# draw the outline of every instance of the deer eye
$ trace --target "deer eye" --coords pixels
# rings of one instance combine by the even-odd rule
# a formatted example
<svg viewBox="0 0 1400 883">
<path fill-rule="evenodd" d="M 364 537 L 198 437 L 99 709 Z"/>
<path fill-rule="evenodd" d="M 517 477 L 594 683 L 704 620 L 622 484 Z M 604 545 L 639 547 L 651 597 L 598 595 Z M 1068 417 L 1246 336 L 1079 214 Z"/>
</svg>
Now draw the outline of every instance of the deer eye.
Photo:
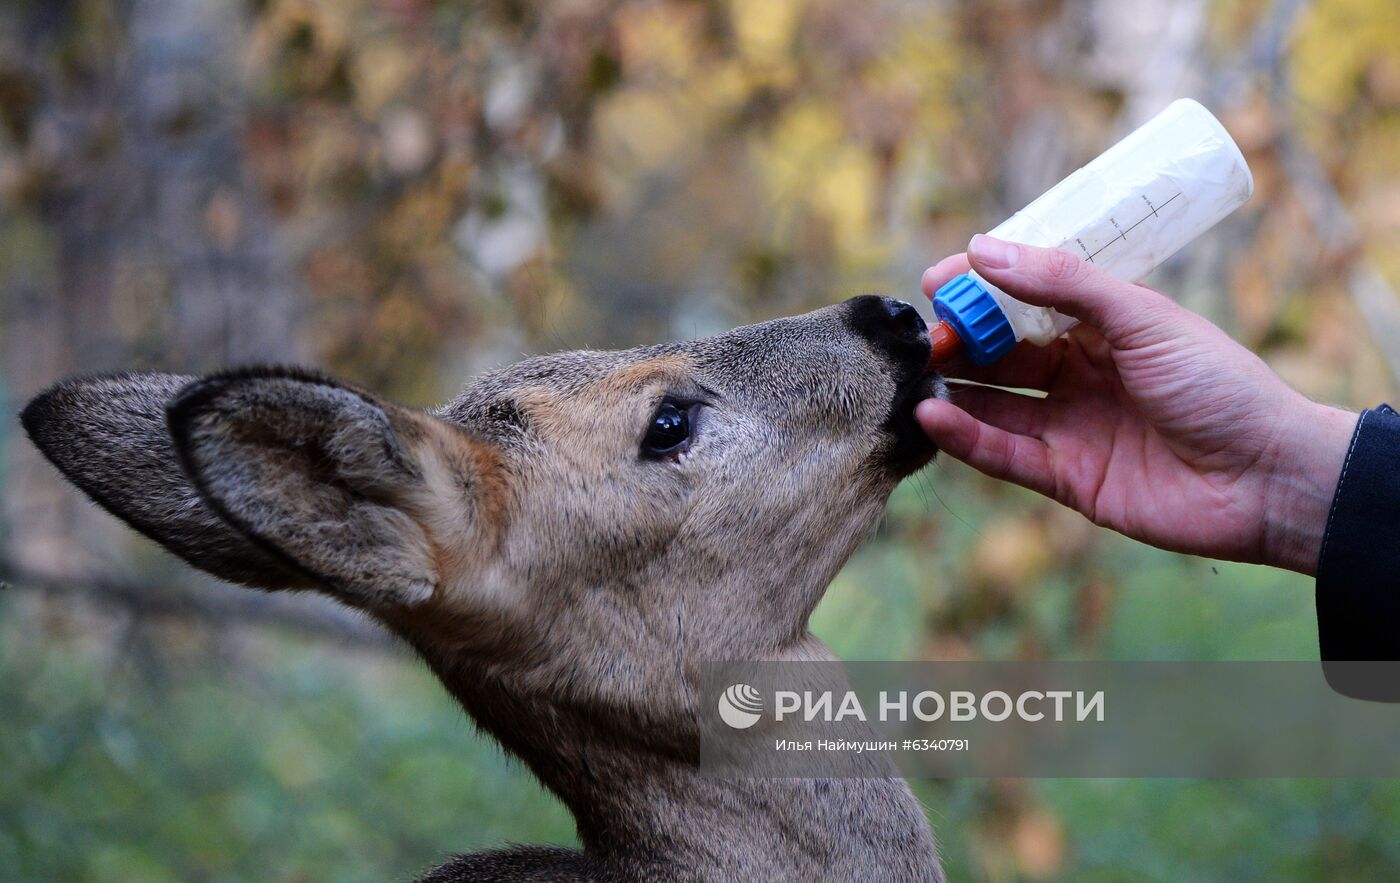
<svg viewBox="0 0 1400 883">
<path fill-rule="evenodd" d="M 665 399 L 659 406 L 652 418 L 642 442 L 641 453 L 645 458 L 657 458 L 681 453 L 690 440 L 691 430 L 691 406 L 671 399 Z"/>
</svg>

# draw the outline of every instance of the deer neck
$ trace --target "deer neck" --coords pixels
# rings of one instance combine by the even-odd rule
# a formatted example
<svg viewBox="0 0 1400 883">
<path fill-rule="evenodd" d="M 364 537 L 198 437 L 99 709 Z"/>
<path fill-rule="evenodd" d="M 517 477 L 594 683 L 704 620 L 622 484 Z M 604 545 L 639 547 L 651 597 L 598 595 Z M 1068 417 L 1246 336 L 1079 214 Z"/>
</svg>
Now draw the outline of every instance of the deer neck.
<svg viewBox="0 0 1400 883">
<path fill-rule="evenodd" d="M 423 654 L 471 716 L 529 768 L 573 813 L 586 854 L 621 879 L 731 880 L 736 879 L 871 879 L 942 881 L 932 834 L 922 809 L 904 781 L 894 778 L 787 779 L 718 779 L 700 774 L 693 711 L 687 723 L 662 729 L 679 734 L 664 744 L 635 735 L 656 730 L 605 713 L 530 701 L 527 722 L 516 685 L 468 663 L 445 664 L 427 651 Z"/>
<path fill-rule="evenodd" d="M 734 880 L 739 879 L 870 879 L 922 881 L 941 881 L 933 838 L 922 809 L 902 779 L 718 779 L 701 776 L 693 764 L 656 764 L 645 770 L 631 761 L 631 777 L 619 776 L 567 801 L 574 813 L 586 851 L 629 877 L 644 879 Z"/>
</svg>

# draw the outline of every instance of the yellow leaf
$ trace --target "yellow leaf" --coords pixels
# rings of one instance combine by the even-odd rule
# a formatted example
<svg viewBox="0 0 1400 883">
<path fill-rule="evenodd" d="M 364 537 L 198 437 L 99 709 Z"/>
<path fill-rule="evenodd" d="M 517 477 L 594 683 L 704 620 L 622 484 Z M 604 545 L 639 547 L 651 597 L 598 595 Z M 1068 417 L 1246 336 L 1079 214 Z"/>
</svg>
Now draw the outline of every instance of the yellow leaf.
<svg viewBox="0 0 1400 883">
<path fill-rule="evenodd" d="M 730 5 L 731 18 L 741 54 L 747 59 L 762 62 L 772 62 L 786 55 L 792 40 L 801 8 L 800 0 L 731 0 Z"/>
</svg>

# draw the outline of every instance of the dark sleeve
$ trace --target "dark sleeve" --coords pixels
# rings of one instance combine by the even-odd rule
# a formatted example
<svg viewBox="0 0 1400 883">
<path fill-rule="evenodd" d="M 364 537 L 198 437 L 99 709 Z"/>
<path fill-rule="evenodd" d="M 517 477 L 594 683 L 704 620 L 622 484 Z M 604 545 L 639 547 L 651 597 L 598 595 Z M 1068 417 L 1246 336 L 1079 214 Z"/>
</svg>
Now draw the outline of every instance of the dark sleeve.
<svg viewBox="0 0 1400 883">
<path fill-rule="evenodd" d="M 1400 660 L 1400 416 L 1388 404 L 1361 414 L 1348 451 L 1328 519 L 1317 570 L 1316 600 L 1322 660 Z"/>
</svg>

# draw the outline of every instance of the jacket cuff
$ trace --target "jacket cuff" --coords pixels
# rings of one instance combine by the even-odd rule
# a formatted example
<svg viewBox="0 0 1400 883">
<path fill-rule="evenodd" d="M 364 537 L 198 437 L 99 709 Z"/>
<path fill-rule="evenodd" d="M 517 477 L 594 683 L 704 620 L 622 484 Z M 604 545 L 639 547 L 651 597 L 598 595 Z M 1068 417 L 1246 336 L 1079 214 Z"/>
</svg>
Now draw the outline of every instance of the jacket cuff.
<svg viewBox="0 0 1400 883">
<path fill-rule="evenodd" d="M 1322 660 L 1400 660 L 1400 416 L 1388 404 L 1361 413 L 1342 470 L 1329 515 L 1317 569 L 1316 602 Z"/>
</svg>

